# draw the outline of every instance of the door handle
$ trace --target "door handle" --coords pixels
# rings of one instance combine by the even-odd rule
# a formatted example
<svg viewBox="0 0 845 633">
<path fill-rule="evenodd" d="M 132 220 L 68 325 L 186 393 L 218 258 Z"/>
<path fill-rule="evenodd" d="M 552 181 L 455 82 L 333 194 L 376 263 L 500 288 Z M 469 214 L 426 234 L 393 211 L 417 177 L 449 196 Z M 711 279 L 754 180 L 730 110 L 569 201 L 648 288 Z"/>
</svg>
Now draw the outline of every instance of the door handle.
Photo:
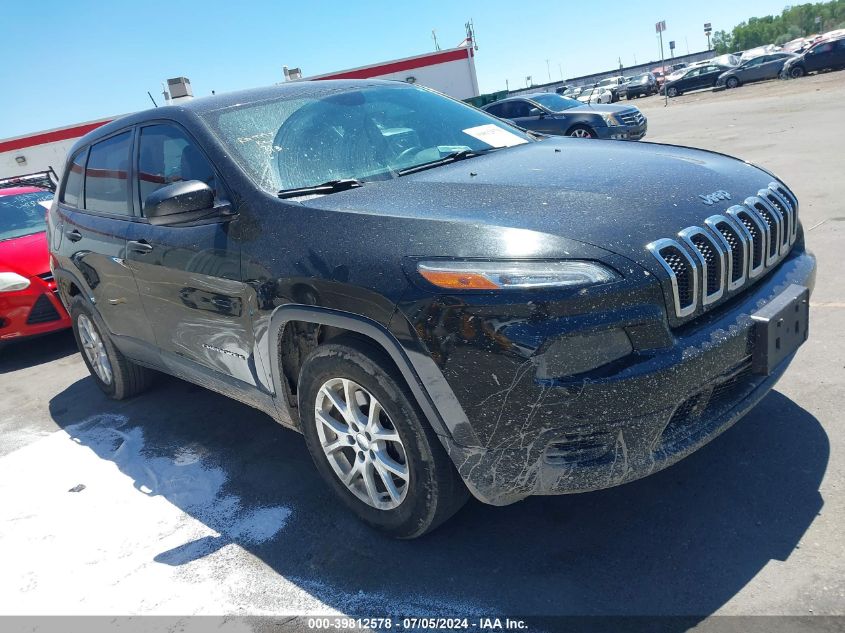
<svg viewBox="0 0 845 633">
<path fill-rule="evenodd" d="M 135 241 L 131 240 L 127 242 L 127 249 L 132 252 L 139 254 L 145 254 L 150 252 L 153 250 L 153 246 L 144 240 Z"/>
<path fill-rule="evenodd" d="M 66 230 L 65 233 L 66 237 L 72 242 L 76 242 L 82 239 L 82 235 L 76 228 L 71 230 Z"/>
</svg>

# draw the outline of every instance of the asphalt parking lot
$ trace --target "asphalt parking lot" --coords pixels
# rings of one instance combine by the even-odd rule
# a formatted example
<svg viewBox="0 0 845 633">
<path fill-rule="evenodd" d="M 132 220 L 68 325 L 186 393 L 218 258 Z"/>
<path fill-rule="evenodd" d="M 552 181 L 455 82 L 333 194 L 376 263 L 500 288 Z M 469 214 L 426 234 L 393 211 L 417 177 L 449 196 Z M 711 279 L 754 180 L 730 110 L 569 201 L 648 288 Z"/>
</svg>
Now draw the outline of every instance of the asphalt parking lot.
<svg viewBox="0 0 845 633">
<path fill-rule="evenodd" d="M 684 461 L 647 479 L 606 491 L 565 497 L 537 498 L 499 509 L 471 501 L 455 518 L 426 538 L 409 542 L 386 540 L 364 527 L 336 503 L 315 472 L 302 439 L 251 408 L 175 379 L 162 377 L 150 393 L 121 404 L 104 398 L 90 379 L 69 334 L 54 335 L 0 351 L 0 614 L 184 614 L 521 615 L 583 614 L 638 615 L 845 615 L 845 428 L 845 280 L 841 256 L 845 243 L 844 72 L 790 81 L 775 81 L 718 93 L 700 92 L 671 100 L 667 108 L 659 96 L 633 101 L 649 117 L 648 141 L 691 145 L 735 155 L 771 169 L 797 192 L 807 239 L 820 264 L 811 310 L 811 336 L 774 392 L 733 428 Z"/>
</svg>

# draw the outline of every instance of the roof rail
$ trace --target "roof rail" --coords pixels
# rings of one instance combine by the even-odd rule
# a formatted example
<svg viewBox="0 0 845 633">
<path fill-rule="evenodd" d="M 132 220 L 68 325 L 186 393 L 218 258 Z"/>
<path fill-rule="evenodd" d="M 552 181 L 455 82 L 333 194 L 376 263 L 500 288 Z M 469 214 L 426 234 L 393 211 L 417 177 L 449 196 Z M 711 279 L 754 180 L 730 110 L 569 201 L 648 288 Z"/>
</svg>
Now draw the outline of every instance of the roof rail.
<svg viewBox="0 0 845 633">
<path fill-rule="evenodd" d="M 58 185 L 58 177 L 52 166 L 49 166 L 47 170 L 12 177 L 0 178 L 0 188 L 5 188 L 25 186 L 33 186 L 55 191 Z"/>
</svg>

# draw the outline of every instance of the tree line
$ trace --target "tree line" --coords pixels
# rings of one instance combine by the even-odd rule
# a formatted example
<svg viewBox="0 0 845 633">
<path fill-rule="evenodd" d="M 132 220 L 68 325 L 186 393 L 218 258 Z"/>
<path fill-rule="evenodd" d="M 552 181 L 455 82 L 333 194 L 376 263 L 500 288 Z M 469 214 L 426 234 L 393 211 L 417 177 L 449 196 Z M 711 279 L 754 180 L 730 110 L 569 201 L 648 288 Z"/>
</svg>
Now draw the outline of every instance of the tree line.
<svg viewBox="0 0 845 633">
<path fill-rule="evenodd" d="M 845 0 L 832 0 L 827 2 L 788 6 L 778 16 L 753 17 L 734 27 L 730 33 L 724 30 L 716 31 L 713 38 L 713 47 L 718 54 L 746 50 L 762 45 L 773 44 L 780 45 L 797 38 L 841 28 L 845 28 Z"/>
</svg>

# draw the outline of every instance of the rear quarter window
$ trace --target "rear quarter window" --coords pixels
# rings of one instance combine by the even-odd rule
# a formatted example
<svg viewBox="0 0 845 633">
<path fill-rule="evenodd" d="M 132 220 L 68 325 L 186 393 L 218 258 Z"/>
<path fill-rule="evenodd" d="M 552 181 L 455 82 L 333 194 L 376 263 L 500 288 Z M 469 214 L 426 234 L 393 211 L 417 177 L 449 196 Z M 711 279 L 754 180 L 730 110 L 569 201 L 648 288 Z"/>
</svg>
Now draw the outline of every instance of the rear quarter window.
<svg viewBox="0 0 845 633">
<path fill-rule="evenodd" d="M 61 201 L 69 205 L 77 207 L 81 206 L 82 190 L 82 185 L 84 176 L 85 162 L 87 155 L 87 150 L 82 150 L 74 157 L 69 168 L 61 198 Z"/>
</svg>

